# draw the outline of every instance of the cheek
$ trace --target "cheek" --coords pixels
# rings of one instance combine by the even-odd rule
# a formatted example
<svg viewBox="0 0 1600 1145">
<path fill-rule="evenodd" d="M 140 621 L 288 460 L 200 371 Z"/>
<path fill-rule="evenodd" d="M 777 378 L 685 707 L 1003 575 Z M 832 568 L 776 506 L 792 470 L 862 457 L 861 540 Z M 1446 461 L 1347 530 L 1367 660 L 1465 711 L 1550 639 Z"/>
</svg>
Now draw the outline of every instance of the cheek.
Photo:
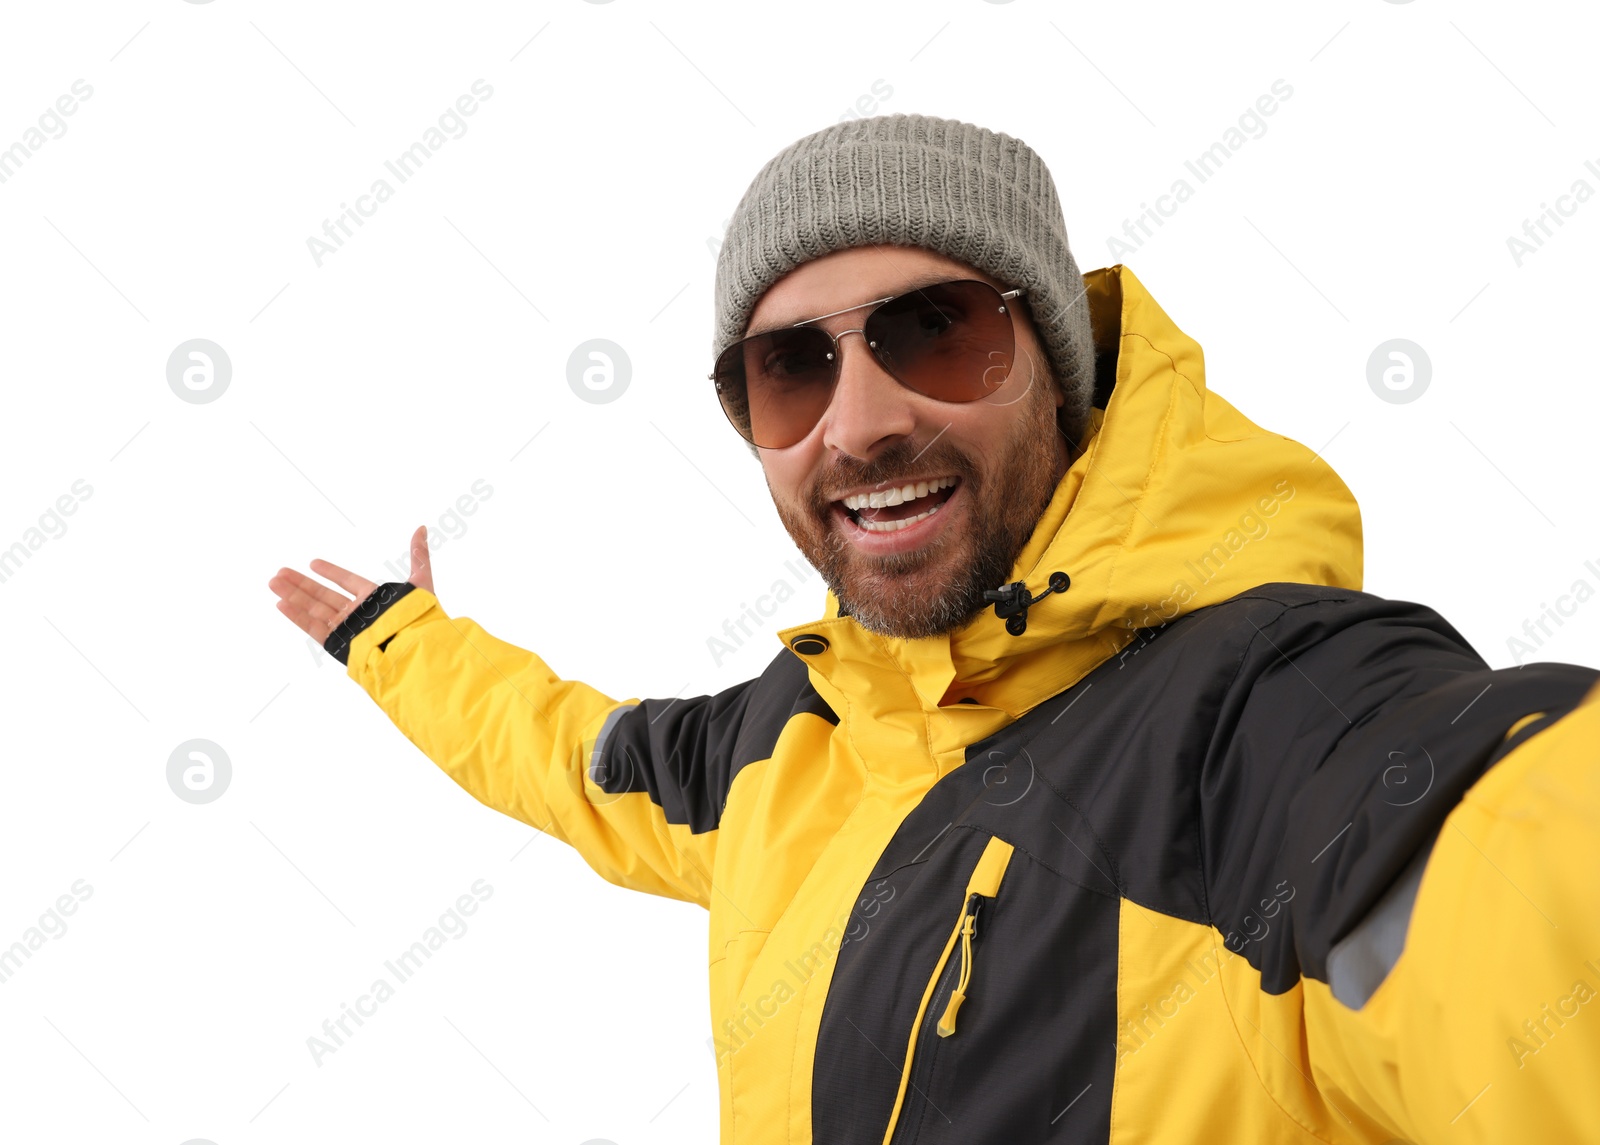
<svg viewBox="0 0 1600 1145">
<path fill-rule="evenodd" d="M 958 427 L 969 427 L 972 433 L 990 437 L 998 430 L 1002 435 L 1010 429 L 1018 418 L 1028 416 L 1041 399 L 1041 391 L 1048 391 L 1048 377 L 1032 366 L 1028 358 L 1019 354 L 1004 382 L 988 395 L 973 402 L 954 407 L 944 407 L 949 412 L 939 419 L 939 424 L 949 421 Z"/>
<path fill-rule="evenodd" d="M 808 491 L 814 483 L 812 476 L 815 468 L 803 453 L 806 443 L 802 442 L 788 449 L 779 451 L 763 451 L 762 466 L 768 488 L 775 501 L 791 505 L 803 503 L 807 498 Z"/>
<path fill-rule="evenodd" d="M 980 471 L 990 468 L 1005 456 L 1009 444 L 1019 431 L 1019 423 L 1031 417 L 1031 402 L 1022 396 L 1023 391 L 1020 387 L 1013 393 L 1009 386 L 993 397 L 954 408 L 939 421 L 931 424 L 929 434 L 939 433 L 939 446 L 949 445 L 959 452 Z"/>
</svg>

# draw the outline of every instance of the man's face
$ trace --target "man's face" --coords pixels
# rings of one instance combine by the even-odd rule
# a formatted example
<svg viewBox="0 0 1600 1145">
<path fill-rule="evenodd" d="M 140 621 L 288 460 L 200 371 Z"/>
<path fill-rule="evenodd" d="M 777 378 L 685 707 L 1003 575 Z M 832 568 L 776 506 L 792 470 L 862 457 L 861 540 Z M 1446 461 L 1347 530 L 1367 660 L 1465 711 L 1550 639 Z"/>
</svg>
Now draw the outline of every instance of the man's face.
<svg viewBox="0 0 1600 1145">
<path fill-rule="evenodd" d="M 869 630 L 906 639 L 933 636 L 956 630 L 988 605 L 981 595 L 1004 582 L 1068 465 L 1070 450 L 1055 421 L 1063 397 L 1023 306 L 1009 303 L 1016 335 L 1014 365 L 1004 384 L 977 402 L 949 403 L 922 396 L 902 385 L 879 365 L 860 334 L 844 334 L 839 345 L 841 371 L 829 407 L 808 436 L 790 447 L 758 451 L 770 491 L 785 528 L 849 613 Z M 962 263 L 922 249 L 885 245 L 837 251 L 794 269 L 765 293 L 751 315 L 751 332 L 789 325 L 936 281 L 978 278 L 1004 292 L 1011 287 Z M 909 484 L 917 495 L 899 505 L 855 508 L 857 496 L 903 491 Z M 861 328 L 868 310 L 863 308 L 816 322 L 832 334 Z"/>
</svg>

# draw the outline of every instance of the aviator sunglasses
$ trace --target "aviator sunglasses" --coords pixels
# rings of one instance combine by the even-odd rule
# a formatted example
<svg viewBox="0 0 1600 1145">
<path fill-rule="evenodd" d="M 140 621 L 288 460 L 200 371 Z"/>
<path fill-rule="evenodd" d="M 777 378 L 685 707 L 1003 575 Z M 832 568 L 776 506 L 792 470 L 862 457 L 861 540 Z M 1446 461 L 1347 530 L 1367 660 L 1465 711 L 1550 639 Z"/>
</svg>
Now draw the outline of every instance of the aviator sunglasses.
<svg viewBox="0 0 1600 1145">
<path fill-rule="evenodd" d="M 721 351 L 711 374 L 722 408 L 736 431 L 758 448 L 784 448 L 803 440 L 820 421 L 831 400 L 840 372 L 839 340 L 848 333 L 861 333 L 877 363 L 894 379 L 916 393 L 944 402 L 972 402 L 995 392 L 1009 376 L 1016 342 L 1008 300 L 1024 295 L 1022 288 L 1003 292 L 977 279 L 936 283 L 744 338 Z M 861 327 L 831 334 L 809 323 L 872 306 Z"/>
</svg>

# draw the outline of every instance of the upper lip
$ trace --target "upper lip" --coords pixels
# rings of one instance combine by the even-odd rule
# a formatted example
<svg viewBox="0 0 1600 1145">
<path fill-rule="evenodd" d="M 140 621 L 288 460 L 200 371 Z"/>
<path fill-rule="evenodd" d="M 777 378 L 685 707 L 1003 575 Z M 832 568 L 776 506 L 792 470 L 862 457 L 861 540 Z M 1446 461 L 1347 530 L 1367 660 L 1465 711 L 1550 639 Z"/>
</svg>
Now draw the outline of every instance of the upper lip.
<svg viewBox="0 0 1600 1145">
<path fill-rule="evenodd" d="M 960 474 L 937 473 L 920 476 L 899 478 L 845 489 L 830 495 L 829 501 L 838 502 L 856 494 L 868 494 L 902 488 L 908 485 L 914 485 L 948 479 L 960 482 Z"/>
</svg>

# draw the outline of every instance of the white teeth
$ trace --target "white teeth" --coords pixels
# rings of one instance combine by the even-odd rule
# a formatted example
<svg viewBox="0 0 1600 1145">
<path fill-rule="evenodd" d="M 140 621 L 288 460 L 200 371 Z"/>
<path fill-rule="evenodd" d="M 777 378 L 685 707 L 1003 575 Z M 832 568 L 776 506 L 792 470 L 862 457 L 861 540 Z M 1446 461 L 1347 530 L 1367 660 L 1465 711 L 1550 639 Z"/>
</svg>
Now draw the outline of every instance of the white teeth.
<svg viewBox="0 0 1600 1145">
<path fill-rule="evenodd" d="M 864 518 L 856 522 L 863 530 L 876 532 L 888 532 L 897 531 L 921 521 L 937 513 L 943 506 L 942 502 L 913 517 L 899 520 L 877 521 Z"/>
<path fill-rule="evenodd" d="M 843 499 L 844 506 L 853 511 L 870 508 L 882 508 L 895 506 L 914 500 L 955 485 L 958 479 L 954 477 L 945 477 L 930 481 L 913 483 L 900 487 L 863 494 L 854 494 Z"/>
</svg>

